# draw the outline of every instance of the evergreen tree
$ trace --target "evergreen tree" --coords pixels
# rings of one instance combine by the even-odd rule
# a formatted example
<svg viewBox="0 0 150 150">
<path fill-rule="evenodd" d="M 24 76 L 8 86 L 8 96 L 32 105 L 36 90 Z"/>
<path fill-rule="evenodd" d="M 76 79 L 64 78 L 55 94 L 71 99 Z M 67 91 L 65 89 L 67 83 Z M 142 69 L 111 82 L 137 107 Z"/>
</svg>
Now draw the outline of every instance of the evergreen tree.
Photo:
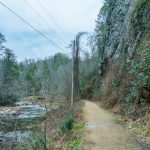
<svg viewBox="0 0 150 150">
<path fill-rule="evenodd" d="M 0 89 L 1 87 L 0 96 L 0 103 L 4 104 L 11 103 L 11 102 L 16 100 L 17 95 L 16 90 L 15 81 L 17 80 L 18 74 L 16 58 L 12 50 L 6 48 L 3 53 L 3 56 L 1 60 L 1 82 Z"/>
</svg>

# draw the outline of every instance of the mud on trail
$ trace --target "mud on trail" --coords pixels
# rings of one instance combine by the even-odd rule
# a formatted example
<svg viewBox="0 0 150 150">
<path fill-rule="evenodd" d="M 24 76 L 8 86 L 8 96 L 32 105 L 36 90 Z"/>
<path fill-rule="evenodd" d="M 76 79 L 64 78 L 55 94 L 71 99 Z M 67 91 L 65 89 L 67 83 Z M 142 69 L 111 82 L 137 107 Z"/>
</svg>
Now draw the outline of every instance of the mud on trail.
<svg viewBox="0 0 150 150">
<path fill-rule="evenodd" d="M 85 102 L 84 111 L 84 117 L 86 125 L 85 133 L 84 137 L 83 146 L 82 150 L 142 150 L 142 149 L 135 140 L 136 141 L 134 136 L 126 129 L 120 125 L 114 122 L 112 114 L 109 113 L 105 111 L 96 104 L 93 102 L 87 101 L 83 101 Z"/>
</svg>

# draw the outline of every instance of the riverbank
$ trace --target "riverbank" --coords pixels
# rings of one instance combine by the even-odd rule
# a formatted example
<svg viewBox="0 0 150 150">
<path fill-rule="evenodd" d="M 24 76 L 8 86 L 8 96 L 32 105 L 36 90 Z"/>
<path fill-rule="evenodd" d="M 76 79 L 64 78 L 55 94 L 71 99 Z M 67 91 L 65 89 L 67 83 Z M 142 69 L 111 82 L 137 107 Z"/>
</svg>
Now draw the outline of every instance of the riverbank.
<svg viewBox="0 0 150 150">
<path fill-rule="evenodd" d="M 26 100 L 28 101 L 22 101 L 15 103 L 15 105 L 7 107 L 3 106 L 1 108 L 0 114 L 1 112 L 0 119 L 0 144 L 2 148 L 2 150 L 11 149 L 13 148 L 11 147 L 17 147 L 20 145 L 22 145 L 22 142 L 26 141 L 30 137 L 32 133 L 36 133 L 37 131 L 41 131 L 43 128 L 42 124 L 46 121 L 48 117 L 47 117 L 51 112 L 51 116 L 54 116 L 53 113 L 54 112 L 61 109 L 63 104 L 63 102 L 61 101 L 54 101 L 56 102 L 42 100 L 36 101 L 32 101 Z"/>
<path fill-rule="evenodd" d="M 10 150 L 13 148 L 14 150 L 18 149 L 25 150 L 35 149 L 40 150 L 50 149 L 73 150 L 71 149 L 77 150 L 81 150 L 82 142 L 83 137 L 82 139 L 84 129 L 83 112 L 83 105 L 84 105 L 82 101 L 80 101 L 74 104 L 74 111 L 72 114 L 70 111 L 70 105 L 69 101 L 55 101 L 54 103 L 50 102 L 49 105 L 51 106 L 57 103 L 57 109 L 52 109 L 48 111 L 50 109 L 46 108 L 46 112 L 44 116 L 32 118 L 25 120 L 24 118 L 22 122 L 17 122 L 16 129 L 15 131 L 13 127 L 13 129 L 5 134 L 5 138 L 7 134 L 8 139 L 7 140 L 2 138 L 1 142 L 3 142 L 3 144 L 1 143 L 2 150 L 6 150 L 6 149 Z M 37 103 L 35 104 L 28 101 L 28 105 L 25 103 L 21 104 L 21 107 L 27 107 L 30 105 L 38 105 Z M 70 123 L 66 125 L 66 123 L 70 118 L 71 117 L 71 121 Z M 8 142 L 12 136 L 11 142 Z M 20 126 L 24 126 L 21 130 Z M 71 123 L 71 124 L 70 128 L 68 125 Z M 68 130 L 63 130 L 65 128 Z M 63 129 L 62 127 L 63 124 Z"/>
</svg>

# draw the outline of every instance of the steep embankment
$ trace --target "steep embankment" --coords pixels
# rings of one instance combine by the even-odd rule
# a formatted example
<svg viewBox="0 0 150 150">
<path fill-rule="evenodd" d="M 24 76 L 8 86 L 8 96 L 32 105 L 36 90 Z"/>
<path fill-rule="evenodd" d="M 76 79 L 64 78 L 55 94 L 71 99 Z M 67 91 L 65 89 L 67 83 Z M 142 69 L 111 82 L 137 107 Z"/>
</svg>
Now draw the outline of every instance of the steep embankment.
<svg viewBox="0 0 150 150">
<path fill-rule="evenodd" d="M 99 13 L 96 28 L 96 35 L 97 45 L 99 57 L 99 70 L 96 83 L 90 85 L 93 92 L 93 97 L 98 99 L 102 101 L 105 107 L 113 109 L 115 113 L 116 112 L 123 115 L 127 118 L 131 118 L 138 123 L 139 121 L 145 126 L 141 134 L 149 139 L 150 137 L 150 0 L 107 0 Z"/>
</svg>

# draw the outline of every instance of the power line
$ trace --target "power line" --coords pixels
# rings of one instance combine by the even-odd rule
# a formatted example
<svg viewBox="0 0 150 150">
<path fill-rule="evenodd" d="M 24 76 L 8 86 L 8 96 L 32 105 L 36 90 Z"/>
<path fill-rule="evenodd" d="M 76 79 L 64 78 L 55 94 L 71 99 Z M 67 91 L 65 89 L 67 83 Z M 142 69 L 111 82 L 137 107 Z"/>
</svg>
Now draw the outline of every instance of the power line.
<svg viewBox="0 0 150 150">
<path fill-rule="evenodd" d="M 51 40 L 37 29 L 32 25 L 25 20 L 11 9 L 0 1 L 0 4 L 3 6 L 16 16 L 26 24 L 38 33 L 46 39 L 52 44 L 56 46 L 54 47 L 56 47 L 64 52 L 66 51 L 61 48 L 61 47 Z"/>
<path fill-rule="evenodd" d="M 45 5 L 41 5 L 43 4 L 38 0 L 36 0 L 40 6 L 45 12 L 49 17 L 49 18 L 53 20 L 53 21 L 57 26 L 65 35 L 68 39 L 68 36 L 65 34 L 65 32 L 58 23 L 55 19 L 55 18 L 50 15 L 50 14 L 44 6 Z"/>
<path fill-rule="evenodd" d="M 54 33 L 58 35 L 60 39 L 64 42 L 64 41 L 59 35 L 51 26 L 46 20 L 42 18 L 40 14 L 39 13 L 38 14 L 36 10 L 32 8 L 26 0 L 23 0 L 23 1 L 27 6 L 31 11 L 32 9 L 32 12 L 36 14 L 40 19 L 40 21 L 41 19 L 43 23 L 44 22 Z"/>
</svg>

